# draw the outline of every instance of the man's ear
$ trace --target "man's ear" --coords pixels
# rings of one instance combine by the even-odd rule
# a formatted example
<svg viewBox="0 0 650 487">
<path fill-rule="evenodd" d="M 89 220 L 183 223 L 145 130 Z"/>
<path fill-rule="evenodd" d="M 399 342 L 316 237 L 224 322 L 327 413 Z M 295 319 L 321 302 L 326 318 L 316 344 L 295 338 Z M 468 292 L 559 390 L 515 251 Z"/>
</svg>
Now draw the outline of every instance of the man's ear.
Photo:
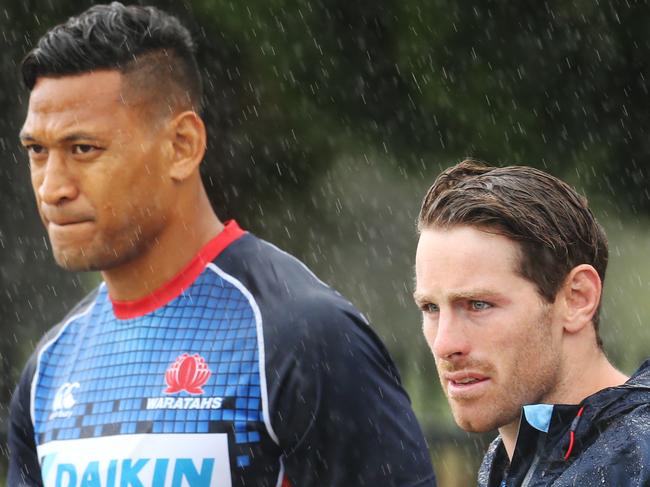
<svg viewBox="0 0 650 487">
<path fill-rule="evenodd" d="M 185 111 L 170 121 L 170 132 L 172 152 L 172 158 L 170 168 L 170 174 L 173 179 L 180 182 L 185 180 L 196 170 L 203 159 L 206 148 L 206 132 L 204 123 L 198 114 L 192 111 Z"/>
<path fill-rule="evenodd" d="M 600 302 L 602 290 L 602 282 L 597 272 L 593 266 L 586 264 L 581 264 L 572 269 L 567 276 L 556 298 L 561 300 L 563 324 L 565 330 L 570 333 L 577 333 L 591 322 Z"/>
</svg>

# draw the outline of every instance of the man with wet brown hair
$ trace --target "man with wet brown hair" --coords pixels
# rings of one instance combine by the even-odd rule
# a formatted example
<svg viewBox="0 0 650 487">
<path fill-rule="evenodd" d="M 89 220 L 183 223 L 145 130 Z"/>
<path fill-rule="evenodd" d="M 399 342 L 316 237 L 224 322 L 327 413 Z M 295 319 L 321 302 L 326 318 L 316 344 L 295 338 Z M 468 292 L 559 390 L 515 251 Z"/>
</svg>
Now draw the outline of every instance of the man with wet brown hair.
<svg viewBox="0 0 650 487">
<path fill-rule="evenodd" d="M 499 435 L 489 447 L 479 473 L 479 486 L 567 486 L 597 484 L 616 486 L 648 485 L 650 474 L 643 466 L 650 463 L 650 366 L 647 362 L 629 379 L 606 359 L 598 333 L 599 309 L 608 256 L 606 236 L 587 205 L 586 199 L 561 180 L 531 167 L 491 167 L 468 159 L 441 173 L 425 196 L 418 220 L 419 240 L 416 259 L 416 302 L 422 312 L 424 334 L 433 354 L 441 382 L 457 424 L 466 431 L 483 432 L 498 429 Z"/>
</svg>

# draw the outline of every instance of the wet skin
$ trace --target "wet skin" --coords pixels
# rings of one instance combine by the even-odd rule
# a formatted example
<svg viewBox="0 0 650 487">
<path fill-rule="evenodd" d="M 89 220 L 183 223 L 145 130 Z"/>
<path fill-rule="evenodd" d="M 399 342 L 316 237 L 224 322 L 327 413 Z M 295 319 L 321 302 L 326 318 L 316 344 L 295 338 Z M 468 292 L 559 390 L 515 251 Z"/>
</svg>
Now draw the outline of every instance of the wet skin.
<svg viewBox="0 0 650 487">
<path fill-rule="evenodd" d="M 542 299 L 534 285 L 516 272 L 519 255 L 518 245 L 508 238 L 466 226 L 459 226 L 448 229 L 426 229 L 421 234 L 416 255 L 416 287 L 415 298 L 423 317 L 423 333 L 434 356 L 442 387 L 448 399 L 456 422 L 465 430 L 480 432 L 518 423 L 521 405 L 546 401 L 554 395 L 560 376 L 562 327 L 554 324 L 553 306 Z"/>
<path fill-rule="evenodd" d="M 123 91 L 122 77 L 117 71 L 99 71 L 93 73 L 55 78 L 39 78 L 31 94 L 27 116 L 21 132 L 21 140 L 29 155 L 31 178 L 39 213 L 49 235 L 54 256 L 59 264 L 70 270 L 102 270 L 114 268 L 146 256 L 149 244 L 162 237 L 174 201 L 170 198 L 172 182 L 166 174 L 165 132 L 153 130 L 151 121 L 144 118 L 144 112 L 137 104 L 127 101 Z"/>
</svg>

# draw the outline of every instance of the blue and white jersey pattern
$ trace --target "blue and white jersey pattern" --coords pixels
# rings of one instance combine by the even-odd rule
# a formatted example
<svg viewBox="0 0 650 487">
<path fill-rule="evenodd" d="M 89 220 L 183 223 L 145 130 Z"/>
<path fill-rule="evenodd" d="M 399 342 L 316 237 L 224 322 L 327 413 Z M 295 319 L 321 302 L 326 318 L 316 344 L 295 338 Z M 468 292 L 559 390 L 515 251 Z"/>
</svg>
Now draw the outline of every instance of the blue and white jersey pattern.
<svg viewBox="0 0 650 487">
<path fill-rule="evenodd" d="M 101 288 L 94 303 L 69 320 L 52 342 L 43 346 L 34 383 L 34 423 L 38 448 L 54 441 L 104 437 L 115 435 L 150 434 L 220 433 L 231 436 L 233 463 L 240 467 L 249 465 L 255 446 L 267 432 L 263 419 L 257 325 L 251 303 L 237 287 L 208 268 L 189 289 L 162 308 L 144 316 L 123 320 L 115 318 L 105 287 Z M 186 354 L 201 357 L 211 373 L 203 387 L 203 394 L 192 394 L 186 391 L 166 395 L 166 373 L 178 358 Z M 46 458 L 41 458 L 41 464 L 49 464 Z"/>
<path fill-rule="evenodd" d="M 395 368 L 387 352 L 360 313 L 340 295 L 321 282 L 296 259 L 246 232 L 232 222 L 168 284 L 137 303 L 112 302 L 103 284 L 42 340 L 23 374 L 12 401 L 9 441 L 11 449 L 9 479 L 11 487 L 282 487 L 375 485 L 433 487 L 435 482 L 426 445 Z"/>
</svg>

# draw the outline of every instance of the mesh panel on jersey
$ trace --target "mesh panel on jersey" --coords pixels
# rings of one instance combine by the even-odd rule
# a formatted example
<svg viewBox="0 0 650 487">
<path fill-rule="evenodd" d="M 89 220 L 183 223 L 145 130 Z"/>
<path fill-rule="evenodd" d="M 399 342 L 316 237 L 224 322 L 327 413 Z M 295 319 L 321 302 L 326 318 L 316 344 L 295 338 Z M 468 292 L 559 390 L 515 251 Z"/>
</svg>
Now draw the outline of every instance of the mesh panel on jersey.
<svg viewBox="0 0 650 487">
<path fill-rule="evenodd" d="M 145 316 L 126 320 L 115 320 L 105 288 L 100 292 L 93 310 L 70 323 L 55 344 L 46 349 L 42 355 L 34 405 L 37 419 L 35 429 L 38 442 L 120 434 L 226 432 L 233 435 L 237 445 L 260 442 L 260 434 L 251 426 L 262 421 L 262 414 L 257 334 L 255 316 L 247 299 L 235 286 L 211 272 L 205 272 L 184 293 L 163 307 Z M 195 396 L 184 391 L 174 394 L 166 394 L 165 372 L 182 353 L 201 355 L 212 373 L 203 387 L 204 394 Z M 220 397 L 224 400 L 219 409 L 146 409 L 151 398 Z M 58 390 L 66 383 L 80 385 L 70 391 L 75 402 L 72 407 L 53 410 L 54 399 Z M 240 464 L 247 463 L 240 457 Z"/>
</svg>

